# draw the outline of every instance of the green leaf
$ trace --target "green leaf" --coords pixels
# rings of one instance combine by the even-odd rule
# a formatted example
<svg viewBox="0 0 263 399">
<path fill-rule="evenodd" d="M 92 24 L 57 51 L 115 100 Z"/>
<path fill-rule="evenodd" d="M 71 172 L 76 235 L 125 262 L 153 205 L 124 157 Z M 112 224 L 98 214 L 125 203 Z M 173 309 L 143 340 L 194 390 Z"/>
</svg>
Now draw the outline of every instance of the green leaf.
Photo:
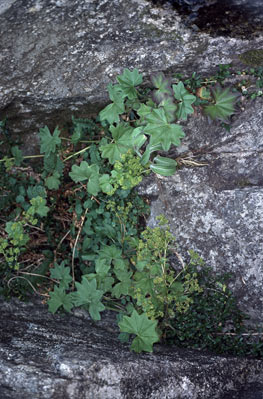
<svg viewBox="0 0 263 399">
<path fill-rule="evenodd" d="M 171 97 L 173 93 L 171 87 L 171 79 L 164 76 L 163 72 L 161 72 L 152 76 L 151 75 L 151 80 L 154 86 L 154 87 L 158 89 L 153 92 L 153 98 L 156 103 L 159 104 L 165 99 L 168 97 Z"/>
<path fill-rule="evenodd" d="M 118 76 L 117 79 L 119 83 L 124 94 L 131 100 L 136 99 L 137 97 L 137 90 L 136 92 L 135 86 L 136 86 L 142 83 L 142 75 L 140 74 L 136 68 L 132 70 L 134 71 L 129 71 L 128 69 L 124 69 L 124 70 L 123 74 Z"/>
<path fill-rule="evenodd" d="M 111 263 L 113 260 L 115 265 L 116 263 L 122 265 L 123 260 L 122 253 L 121 249 L 118 248 L 114 245 L 109 245 L 111 246 L 105 245 L 98 251 L 99 259 L 105 259 L 108 264 L 112 264 Z"/>
<path fill-rule="evenodd" d="M 144 104 L 141 104 L 141 105 L 137 112 L 141 119 L 141 121 L 144 121 L 146 117 L 152 113 L 152 111 L 154 108 Z"/>
<path fill-rule="evenodd" d="M 109 129 L 112 134 L 114 141 L 120 145 L 124 146 L 126 148 L 131 146 L 132 140 L 131 134 L 133 129 L 131 128 L 129 124 L 125 123 L 121 123 L 117 126 L 111 126 L 110 129 Z"/>
<path fill-rule="evenodd" d="M 52 136 L 47 126 L 43 127 L 45 128 L 40 128 L 39 133 L 41 146 L 40 147 L 40 153 L 44 153 L 47 158 L 51 153 L 55 153 L 56 151 L 56 146 L 61 144 L 61 140 L 59 137 L 60 132 L 58 128 L 56 127 L 54 132 Z"/>
<path fill-rule="evenodd" d="M 58 172 L 55 171 L 52 176 L 49 176 L 49 177 L 45 179 L 45 184 L 49 190 L 57 190 L 59 188 L 60 184 L 60 179 L 59 181 L 60 176 Z"/>
<path fill-rule="evenodd" d="M 80 165 L 81 166 L 74 165 L 72 166 L 72 170 L 69 174 L 73 181 L 77 182 L 84 181 L 88 179 L 87 190 L 90 194 L 96 196 L 100 190 L 99 181 L 99 166 L 95 164 L 91 165 L 89 165 L 87 161 L 82 161 Z"/>
<path fill-rule="evenodd" d="M 156 144 L 152 144 L 151 141 L 147 146 L 144 153 L 141 158 L 141 163 L 144 167 L 149 161 L 150 159 L 150 155 L 154 152 L 163 150 L 162 149 L 162 144 L 157 142 Z"/>
<path fill-rule="evenodd" d="M 66 311 L 70 312 L 73 306 L 72 297 L 70 294 L 66 294 L 65 291 L 62 287 L 55 286 L 53 292 L 50 292 L 50 298 L 48 301 L 49 311 L 53 313 L 54 313 L 62 306 Z"/>
<path fill-rule="evenodd" d="M 155 88 L 156 88 L 162 92 L 162 93 L 169 94 L 169 96 L 172 92 L 171 87 L 171 79 L 166 77 L 165 76 L 163 72 L 160 72 L 156 74 L 151 76 L 151 78 L 150 78 Z"/>
<path fill-rule="evenodd" d="M 127 270 L 116 270 L 115 268 L 115 274 L 116 276 L 120 282 L 116 284 L 115 285 L 112 290 L 112 295 L 116 297 L 116 298 L 120 298 L 120 296 L 124 295 L 128 295 L 129 291 L 129 289 L 131 286 L 131 277 L 133 273 L 132 271 L 128 272 Z"/>
<path fill-rule="evenodd" d="M 147 115 L 146 119 L 148 123 L 145 127 L 144 133 L 151 135 L 150 145 L 156 145 L 160 143 L 164 151 L 169 151 L 171 144 L 178 146 L 180 145 L 180 139 L 184 137 L 184 133 L 181 126 L 177 124 L 173 124 L 169 123 L 165 114 L 164 109 L 153 109 L 151 114 Z"/>
<path fill-rule="evenodd" d="M 135 289 L 140 289 L 144 296 L 145 295 L 150 294 L 150 295 L 154 295 L 154 286 L 153 279 L 149 277 L 149 272 L 144 272 L 137 271 L 134 275 L 134 285 Z"/>
<path fill-rule="evenodd" d="M 121 154 L 120 150 L 116 144 L 117 143 L 112 143 L 108 144 L 100 146 L 100 151 L 102 152 L 102 156 L 103 158 L 107 158 L 111 164 L 114 164 L 116 161 L 121 159 Z M 123 153 L 125 153 L 124 151 Z"/>
<path fill-rule="evenodd" d="M 124 113 L 124 105 L 122 106 L 115 103 L 112 103 L 108 105 L 99 113 L 100 121 L 107 120 L 109 124 L 118 123 L 119 121 L 119 115 L 123 113 Z"/>
<path fill-rule="evenodd" d="M 32 215 L 37 214 L 42 217 L 46 217 L 48 212 L 49 212 L 49 208 L 50 207 L 46 206 L 46 199 L 42 198 L 44 197 L 36 196 L 38 197 L 33 198 L 30 200 L 31 206 L 28 210 L 27 212 Z"/>
<path fill-rule="evenodd" d="M 47 196 L 47 193 L 45 188 L 41 185 L 33 185 L 35 186 L 30 186 L 28 187 L 26 193 L 27 191 L 27 196 L 31 199 L 35 197 L 40 196 L 44 198 L 48 197 Z"/>
<path fill-rule="evenodd" d="M 112 290 L 112 296 L 118 298 L 119 298 L 123 295 L 128 295 L 129 291 L 129 289 L 131 286 L 131 282 L 128 280 L 120 282 L 116 284 L 115 284 Z"/>
<path fill-rule="evenodd" d="M 113 164 L 118 160 L 121 160 L 121 155 L 126 153 L 130 148 L 133 148 L 133 143 L 132 134 L 133 128 L 126 123 L 121 123 L 116 126 L 110 126 L 110 130 L 112 134 L 113 139 L 112 143 L 100 146 L 100 150 L 103 158 L 108 158 L 110 163 Z"/>
<path fill-rule="evenodd" d="M 76 126 L 71 137 L 71 141 L 73 144 L 77 144 L 81 138 L 82 136 L 83 129 L 82 129 L 81 125 L 76 125 Z"/>
<path fill-rule="evenodd" d="M 89 281 L 84 276 L 81 283 L 76 282 L 77 292 L 73 294 L 74 296 L 74 302 L 75 306 L 79 306 L 86 305 L 91 316 L 93 320 L 101 320 L 100 313 L 106 307 L 102 304 L 101 299 L 103 294 L 103 290 L 97 290 L 97 284 L 96 279 Z"/>
<path fill-rule="evenodd" d="M 107 174 L 103 174 L 99 179 L 99 184 L 102 191 L 103 192 L 109 195 L 110 195 L 110 193 L 114 191 L 112 184 L 110 182 L 110 176 Z"/>
<path fill-rule="evenodd" d="M 98 258 L 100 259 L 96 259 L 95 264 L 95 270 L 97 274 L 104 276 L 108 273 L 111 267 L 109 263 L 106 262 L 106 259 L 104 259 Z"/>
<path fill-rule="evenodd" d="M 185 88 L 183 83 L 181 82 L 180 82 L 176 85 L 172 85 L 173 89 L 175 98 L 179 101 L 178 108 L 176 114 L 177 118 L 180 119 L 185 120 L 187 119 L 187 115 L 193 113 L 194 109 L 192 108 L 191 104 L 195 102 L 196 98 L 196 97 L 188 92 Z"/>
<path fill-rule="evenodd" d="M 237 99 L 237 94 L 231 93 L 229 88 L 224 89 L 219 86 L 213 90 L 212 93 L 214 101 L 214 104 L 209 105 L 204 107 L 204 112 L 210 119 L 214 120 L 218 119 L 222 121 L 227 121 L 230 116 L 235 112 L 235 103 Z"/>
<path fill-rule="evenodd" d="M 132 341 L 131 349 L 138 353 L 143 352 L 141 351 L 152 352 L 153 350 L 153 344 L 159 341 L 159 337 L 156 331 L 157 321 L 149 320 L 145 313 L 139 315 L 135 309 L 130 317 L 125 315 L 122 321 L 118 323 L 121 332 L 125 332 L 131 334 L 135 334 L 136 338 Z"/>
<path fill-rule="evenodd" d="M 106 120 L 107 120 L 109 124 L 111 124 L 119 122 L 119 115 L 123 113 L 124 113 L 125 109 L 124 102 L 125 94 L 122 90 L 120 86 L 118 85 L 112 86 L 114 85 L 110 84 L 106 87 L 108 88 L 110 98 L 113 102 L 114 103 L 107 105 L 101 112 L 100 110 L 99 116 L 101 121 Z"/>
<path fill-rule="evenodd" d="M 78 217 L 82 217 L 81 216 L 83 213 L 82 201 L 81 203 L 80 200 L 78 200 L 76 201 L 75 210 L 76 214 Z M 84 246 L 84 241 L 83 244 Z"/>
<path fill-rule="evenodd" d="M 184 287 L 183 283 L 179 282 L 177 282 L 175 281 L 170 287 L 171 292 L 178 297 L 182 296 L 184 292 Z"/>
<path fill-rule="evenodd" d="M 63 261 L 59 266 L 56 262 L 55 264 L 55 268 L 50 269 L 50 277 L 60 281 L 60 283 L 59 287 L 65 289 L 65 290 L 68 289 L 70 282 L 71 284 L 72 278 L 70 274 L 70 269 L 69 267 L 65 267 L 65 262 Z"/>
<path fill-rule="evenodd" d="M 9 239 L 16 241 L 16 244 L 14 244 L 22 247 L 29 241 L 29 235 L 26 234 L 25 235 L 23 226 L 21 222 L 14 222 L 10 221 L 6 223 L 5 227 L 5 231 L 8 233 Z"/>
<path fill-rule="evenodd" d="M 171 98 L 165 98 L 158 106 L 163 108 L 168 122 L 170 122 L 170 123 L 174 121 L 176 116 L 177 105 L 175 104 Z"/>
<path fill-rule="evenodd" d="M 64 164 L 56 153 L 52 153 L 47 157 L 46 155 L 44 158 L 44 169 L 47 174 L 54 173 L 52 172 L 56 171 L 61 175 L 64 168 Z M 44 178 L 46 176 L 45 174 Z"/>
<path fill-rule="evenodd" d="M 87 188 L 87 192 L 92 195 L 97 196 L 100 190 L 99 179 L 99 174 L 95 172 L 92 174 L 88 182 Z M 98 166 L 96 165 L 91 165 L 94 166 Z"/>
<path fill-rule="evenodd" d="M 153 172 L 163 176 L 171 176 L 175 173 L 176 169 L 177 163 L 175 160 L 165 157 L 158 156 L 154 158 L 154 163 L 150 165 L 150 168 Z"/>
<path fill-rule="evenodd" d="M 11 148 L 11 152 L 13 156 L 15 159 L 15 164 L 16 166 L 20 166 L 22 162 L 23 158 L 22 152 L 19 148 L 18 146 L 14 146 L 12 147 Z"/>
<path fill-rule="evenodd" d="M 111 276 L 107 276 L 103 278 L 99 278 L 99 288 L 103 290 L 104 293 L 113 291 L 112 290 L 112 287 L 114 283 L 114 278 L 110 277 Z"/>
<path fill-rule="evenodd" d="M 120 105 L 124 103 L 124 98 L 126 97 L 120 85 L 116 84 L 116 85 L 109 84 L 107 87 L 109 94 L 110 99 L 115 103 Z"/>
<path fill-rule="evenodd" d="M 24 204 L 25 202 L 25 197 L 22 195 L 18 195 L 16 198 L 16 202 L 19 203 Z"/>
<path fill-rule="evenodd" d="M 145 267 L 149 262 L 147 260 L 143 260 L 141 261 L 137 261 L 135 267 L 136 265 L 136 269 L 140 272 L 142 272 Z"/>
<path fill-rule="evenodd" d="M 133 146 L 136 151 L 137 151 L 140 149 L 147 139 L 147 138 L 143 133 L 143 127 L 138 127 L 134 129 L 131 135 Z"/>
<path fill-rule="evenodd" d="M 97 174 L 99 173 L 99 169 L 98 165 L 92 165 L 90 166 L 87 161 L 82 161 L 80 165 L 81 166 L 74 165 L 72 166 L 72 170 L 69 174 L 72 180 L 76 182 L 78 182 L 86 180 L 90 178 L 92 174 L 96 173 Z"/>
</svg>

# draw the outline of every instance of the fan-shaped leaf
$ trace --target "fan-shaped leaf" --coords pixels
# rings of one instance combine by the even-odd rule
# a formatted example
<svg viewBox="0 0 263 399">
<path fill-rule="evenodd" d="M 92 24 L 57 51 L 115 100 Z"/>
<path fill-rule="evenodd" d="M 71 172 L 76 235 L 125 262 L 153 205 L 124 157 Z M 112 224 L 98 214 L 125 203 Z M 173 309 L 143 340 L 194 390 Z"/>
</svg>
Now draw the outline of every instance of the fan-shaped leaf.
<svg viewBox="0 0 263 399">
<path fill-rule="evenodd" d="M 218 119 L 222 121 L 227 121 L 230 116 L 235 112 L 235 103 L 237 99 L 237 94 L 231 93 L 229 88 L 224 89 L 218 86 L 212 91 L 212 95 L 215 103 L 204 107 L 204 112 L 210 119 L 214 120 Z"/>
<path fill-rule="evenodd" d="M 121 332 L 124 332 L 137 335 L 136 336 L 131 345 L 131 349 L 138 353 L 142 351 L 151 352 L 153 351 L 153 344 L 159 341 L 159 337 L 156 331 L 157 321 L 149 320 L 145 313 L 139 315 L 135 309 L 130 317 L 126 316 L 123 317 L 122 321 L 118 323 Z"/>
<path fill-rule="evenodd" d="M 177 85 L 173 85 L 174 97 L 179 101 L 177 110 L 176 115 L 178 119 L 186 120 L 187 119 L 187 115 L 192 113 L 195 111 L 194 110 L 191 105 L 196 99 L 196 97 L 188 92 L 185 88 L 183 83 L 179 82 Z"/>
</svg>

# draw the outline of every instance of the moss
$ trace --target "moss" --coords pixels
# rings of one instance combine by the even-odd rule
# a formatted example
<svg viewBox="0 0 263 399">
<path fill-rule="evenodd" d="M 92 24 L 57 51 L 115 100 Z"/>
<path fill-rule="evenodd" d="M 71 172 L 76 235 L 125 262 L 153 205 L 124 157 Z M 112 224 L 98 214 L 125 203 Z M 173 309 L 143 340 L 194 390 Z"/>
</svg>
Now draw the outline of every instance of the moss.
<svg viewBox="0 0 263 399">
<path fill-rule="evenodd" d="M 237 187 L 242 188 L 248 187 L 252 187 L 253 185 L 249 180 L 244 178 L 245 179 L 242 179 L 236 182 Z"/>
<path fill-rule="evenodd" d="M 263 49 L 253 49 L 245 52 L 240 55 L 239 54 L 239 59 L 246 65 L 253 67 L 256 67 L 263 66 Z"/>
</svg>

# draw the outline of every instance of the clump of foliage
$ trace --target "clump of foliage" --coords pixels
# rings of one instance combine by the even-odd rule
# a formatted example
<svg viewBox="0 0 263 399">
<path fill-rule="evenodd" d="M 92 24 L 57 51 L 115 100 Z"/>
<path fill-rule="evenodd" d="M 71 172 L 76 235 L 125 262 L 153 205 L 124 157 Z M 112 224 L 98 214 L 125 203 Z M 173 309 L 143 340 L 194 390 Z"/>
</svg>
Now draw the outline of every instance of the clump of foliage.
<svg viewBox="0 0 263 399">
<path fill-rule="evenodd" d="M 217 73 L 213 76 L 204 78 L 194 72 L 191 77 L 186 78 L 181 74 L 176 74 L 175 78 L 182 81 L 187 89 L 191 92 L 196 94 L 196 100 L 193 106 L 203 105 L 201 106 L 212 105 L 207 101 L 211 101 L 211 94 L 218 86 L 222 87 L 222 91 L 226 90 L 231 97 L 235 92 L 236 98 L 235 102 L 240 99 L 240 94 L 245 97 L 253 100 L 263 96 L 263 68 L 262 66 L 240 70 L 237 71 L 228 64 L 220 64 Z M 228 88 L 224 87 L 226 80 L 233 80 L 237 82 L 231 86 L 231 92 L 229 86 Z M 225 126 L 226 121 L 224 121 L 223 126 Z M 217 102 L 216 97 L 213 101 Z M 227 102 L 227 97 L 225 99 Z"/>
<path fill-rule="evenodd" d="M 241 91 L 242 95 L 253 100 L 257 98 L 258 97 L 262 97 L 263 95 L 263 67 L 259 67 L 257 68 L 253 68 L 245 69 L 241 71 L 238 71 L 237 74 L 243 79 L 238 83 L 237 87 L 239 91 Z"/>
<path fill-rule="evenodd" d="M 34 291 L 45 297 L 51 312 L 70 311 L 75 307 L 81 306 L 87 310 L 94 321 L 100 320 L 102 311 L 112 309 L 118 313 L 117 323 L 120 329 L 120 341 L 131 343 L 131 349 L 137 352 L 152 351 L 154 343 L 169 340 L 191 347 L 227 348 L 218 334 L 225 333 L 225 318 L 236 327 L 229 332 L 242 333 L 242 317 L 225 285 L 217 279 L 213 302 L 210 295 L 210 279 L 193 253 L 188 265 L 174 265 L 170 256 L 176 252 L 174 239 L 164 217 L 159 217 L 159 225 L 152 229 L 144 227 L 150 206 L 132 189 L 140 183 L 143 177 L 152 172 L 165 176 L 172 175 L 176 169 L 176 160 L 164 156 L 172 146 L 178 146 L 185 135 L 178 120 L 186 120 L 194 111 L 194 107 L 199 107 L 212 119 L 226 120 L 234 111 L 235 96 L 228 89 L 220 88 L 200 87 L 201 91 L 192 91 L 181 81 L 174 82 L 161 73 L 151 76 L 152 87 L 147 89 L 140 87 L 143 79 L 137 70 L 126 70 L 117 79 L 117 84 L 108 86 L 111 103 L 101 111 L 97 120 L 72 118 L 72 124 L 64 133 L 57 127 L 52 134 L 47 126 L 39 129 L 40 152 L 38 165 L 29 164 L 19 148 L 10 138 L 6 121 L 0 122 L 1 142 L 6 151 L 1 153 L 0 166 L 2 191 L 0 195 L 1 226 L 0 235 L 0 271 L 1 275 L 0 292 L 6 296 L 15 295 L 24 298 Z M 204 328 L 200 323 L 201 309 L 212 310 L 213 321 Z M 259 353 L 263 348 L 259 345 L 253 353 Z M 226 310 L 221 314 L 223 302 Z"/>
<path fill-rule="evenodd" d="M 194 113 L 193 103 L 200 106 L 205 114 L 213 120 L 219 119 L 226 122 L 234 112 L 234 107 L 237 95 L 219 86 L 215 90 L 206 85 L 206 100 L 202 102 L 198 101 L 199 92 L 195 93 L 187 88 L 181 80 L 173 84 L 171 78 L 167 77 L 161 72 L 151 76 L 152 89 L 146 93 L 139 87 L 143 80 L 142 75 L 135 69 L 131 71 L 125 69 L 123 74 L 117 77 L 118 84 L 108 86 L 109 95 L 112 102 L 100 112 L 100 119 L 110 124 L 109 129 L 112 135 L 109 141 L 101 141 L 100 148 L 103 158 L 107 158 L 111 164 L 121 160 L 122 155 L 131 150 L 139 159 L 142 166 L 148 167 L 155 173 L 165 176 L 169 176 L 175 173 L 177 164 L 175 160 L 170 158 L 158 155 L 160 151 L 167 153 L 172 146 L 179 146 L 184 135 L 182 127 L 177 121 L 186 120 L 188 116 Z"/>
<path fill-rule="evenodd" d="M 188 265 L 183 271 L 183 277 L 187 274 L 196 275 L 200 289 L 195 291 L 191 297 L 192 300 L 186 313 L 181 313 L 177 312 L 171 322 L 172 329 L 168 330 L 167 342 L 189 348 L 195 348 L 209 350 L 220 354 L 225 353 L 236 355 L 262 357 L 263 353 L 262 328 L 252 332 L 248 330 L 246 323 L 248 316 L 239 309 L 236 299 L 229 287 L 231 276 L 227 273 L 219 275 L 212 271 L 195 252 L 190 250 L 189 253 L 190 257 Z"/>
</svg>

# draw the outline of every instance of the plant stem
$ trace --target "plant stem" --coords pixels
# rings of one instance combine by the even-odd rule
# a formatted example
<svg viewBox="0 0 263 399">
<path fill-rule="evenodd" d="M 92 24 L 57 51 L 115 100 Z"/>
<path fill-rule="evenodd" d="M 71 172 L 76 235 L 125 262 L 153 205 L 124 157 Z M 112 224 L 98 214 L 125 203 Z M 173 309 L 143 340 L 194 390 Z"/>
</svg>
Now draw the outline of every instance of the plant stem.
<svg viewBox="0 0 263 399">
<path fill-rule="evenodd" d="M 29 156 L 23 156 L 23 159 L 40 158 L 42 158 L 45 156 L 43 155 L 31 155 Z M 6 161 L 13 160 L 16 158 L 12 157 L 11 158 L 1 159 L 0 162 L 4 162 Z"/>
<path fill-rule="evenodd" d="M 78 155 L 84 152 L 90 148 L 90 146 L 88 146 L 83 149 L 77 152 L 76 152 L 73 154 L 64 159 L 63 162 L 65 162 L 70 159 L 77 155 Z"/>
</svg>

